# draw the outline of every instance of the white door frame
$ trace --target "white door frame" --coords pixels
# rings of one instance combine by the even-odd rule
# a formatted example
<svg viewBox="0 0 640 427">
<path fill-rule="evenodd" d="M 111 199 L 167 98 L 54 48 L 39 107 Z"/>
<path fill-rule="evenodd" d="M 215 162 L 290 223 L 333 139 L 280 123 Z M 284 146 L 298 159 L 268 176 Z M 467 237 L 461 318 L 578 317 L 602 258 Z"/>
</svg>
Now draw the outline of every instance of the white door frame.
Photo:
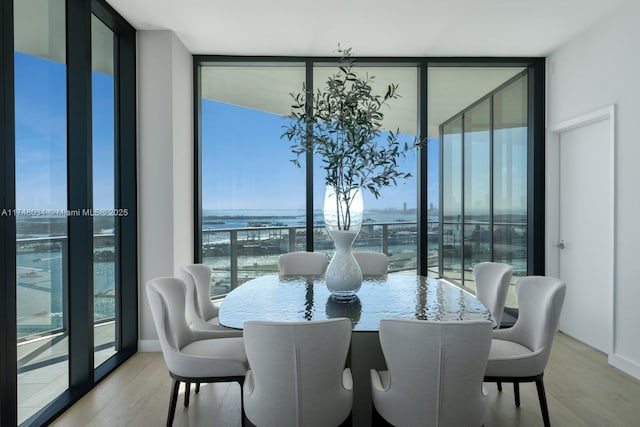
<svg viewBox="0 0 640 427">
<path fill-rule="evenodd" d="M 545 232 L 546 274 L 557 277 L 559 273 L 559 263 L 560 249 L 556 246 L 560 240 L 559 190 L 560 166 L 560 135 L 564 132 L 589 125 L 604 120 L 609 120 L 609 154 L 610 160 L 609 169 L 610 173 L 609 180 L 609 208 L 610 222 L 607 226 L 610 236 L 603 254 L 609 258 L 606 263 L 608 270 L 607 275 L 610 279 L 612 284 L 611 315 L 611 331 L 609 361 L 615 352 L 616 313 L 615 309 L 616 289 L 615 264 L 615 224 L 616 200 L 615 193 L 616 189 L 615 180 L 615 105 L 605 107 L 556 124 L 549 127 L 548 132 L 546 151 L 546 221 Z"/>
</svg>

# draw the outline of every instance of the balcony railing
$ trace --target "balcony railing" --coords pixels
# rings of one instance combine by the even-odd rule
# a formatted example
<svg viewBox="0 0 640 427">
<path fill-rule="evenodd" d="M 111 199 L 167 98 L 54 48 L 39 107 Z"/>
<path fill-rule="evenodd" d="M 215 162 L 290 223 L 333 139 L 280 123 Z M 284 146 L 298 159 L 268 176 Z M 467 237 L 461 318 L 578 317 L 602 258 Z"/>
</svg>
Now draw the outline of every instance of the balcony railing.
<svg viewBox="0 0 640 427">
<path fill-rule="evenodd" d="M 277 271 L 277 258 L 283 253 L 306 250 L 306 226 L 274 225 L 260 225 L 241 228 L 203 230 L 202 235 L 203 262 L 211 266 L 214 273 L 212 295 L 221 296 L 248 280 L 260 275 Z M 398 221 L 396 222 L 368 222 L 363 224 L 360 232 L 353 246 L 353 251 L 374 251 L 386 253 L 390 258 L 389 271 L 394 272 L 417 269 L 417 223 L 413 221 Z M 334 246 L 323 224 L 313 227 L 314 250 L 332 255 Z M 435 231 L 429 237 L 437 248 L 437 232 Z M 437 264 L 437 251 L 430 255 L 434 264 Z M 437 229 L 437 222 L 429 223 L 433 230 Z"/>
<path fill-rule="evenodd" d="M 50 237 L 22 238 L 16 240 L 17 260 L 17 321 L 19 342 L 36 339 L 42 336 L 65 333 L 68 327 L 66 316 L 66 285 L 68 278 L 68 241 L 66 236 L 52 236 Z M 94 287 L 97 291 L 94 296 L 94 319 L 96 323 L 113 321 L 115 310 L 115 242 L 113 234 L 95 234 L 94 239 Z"/>
</svg>

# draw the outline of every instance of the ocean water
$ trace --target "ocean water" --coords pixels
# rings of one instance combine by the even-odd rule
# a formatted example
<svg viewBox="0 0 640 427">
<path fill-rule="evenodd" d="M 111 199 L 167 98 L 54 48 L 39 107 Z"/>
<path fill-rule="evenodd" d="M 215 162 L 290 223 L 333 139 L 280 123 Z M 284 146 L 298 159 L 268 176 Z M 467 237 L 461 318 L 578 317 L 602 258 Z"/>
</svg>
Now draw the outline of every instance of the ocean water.
<svg viewBox="0 0 640 427">
<path fill-rule="evenodd" d="M 252 226 L 250 223 L 259 223 L 269 226 L 304 226 L 306 223 L 306 214 L 304 209 L 297 210 L 293 209 L 249 210 L 222 210 L 204 209 L 202 215 L 203 230 L 210 230 L 234 228 L 244 228 Z M 390 209 L 386 210 L 373 210 L 365 212 L 365 222 L 397 222 L 416 221 L 417 215 L 414 209 L 403 210 L 395 209 Z M 324 225 L 323 215 L 321 209 L 314 211 L 314 224 L 321 226 Z M 429 219 L 437 220 L 437 216 Z"/>
<path fill-rule="evenodd" d="M 280 254 L 289 251 L 289 227 L 296 227 L 295 250 L 305 250 L 306 235 L 305 231 L 306 219 L 305 210 L 203 210 L 203 246 L 212 250 L 204 255 L 204 261 L 214 269 L 214 285 L 221 285 L 215 292 L 223 293 L 229 289 L 231 260 L 229 252 L 231 229 L 242 229 L 234 232 L 243 252 L 237 255 L 239 281 L 277 270 L 277 260 Z M 61 245 L 44 246 L 31 243 L 18 243 L 17 309 L 19 334 L 25 335 L 61 327 L 63 310 L 63 258 Z M 397 223 L 389 226 L 389 250 L 392 268 L 398 270 L 416 268 L 417 231 L 415 210 L 388 209 L 366 211 L 362 230 L 353 246 L 356 251 L 382 251 L 382 226 L 371 223 Z M 105 260 L 94 264 L 94 303 L 95 319 L 110 318 L 115 311 L 114 285 L 115 281 L 115 265 L 113 261 Z M 322 211 L 317 210 L 314 214 L 316 250 L 332 255 L 333 245 L 323 226 Z M 434 248 L 440 243 L 431 239 L 437 237 L 435 233 L 428 237 Z M 30 237 L 45 238 L 49 236 L 32 233 Z M 429 220 L 437 224 L 438 216 L 429 216 Z M 270 230 L 266 227 L 282 227 L 282 230 Z M 437 252 L 427 254 L 437 259 Z"/>
<path fill-rule="evenodd" d="M 238 242 L 237 271 L 238 283 L 260 275 L 277 271 L 277 262 L 279 255 L 290 250 L 290 227 L 295 227 L 295 245 L 293 250 L 306 250 L 306 215 L 304 210 L 203 210 L 203 261 L 213 268 L 213 293 L 225 293 L 232 286 L 230 274 L 231 267 L 230 244 L 232 237 Z M 397 224 L 388 226 L 389 252 L 392 256 L 393 269 L 415 269 L 417 240 L 416 210 L 387 209 L 365 211 L 365 219 L 360 233 L 354 244 L 354 250 L 363 251 L 383 251 L 382 226 L 373 224 L 390 223 Z M 330 257 L 334 251 L 334 246 L 324 227 L 322 210 L 315 210 L 314 215 L 314 246 L 316 251 L 324 252 Z"/>
<path fill-rule="evenodd" d="M 33 251 L 21 249 L 19 244 L 16 260 L 17 270 L 16 305 L 19 337 L 62 327 L 64 307 L 63 278 L 65 274 L 63 270 L 63 253 L 61 247 L 53 248 L 47 251 L 37 250 Z M 94 319 L 99 320 L 113 317 L 115 312 L 114 284 L 115 280 L 115 263 L 112 261 L 94 262 Z"/>
</svg>

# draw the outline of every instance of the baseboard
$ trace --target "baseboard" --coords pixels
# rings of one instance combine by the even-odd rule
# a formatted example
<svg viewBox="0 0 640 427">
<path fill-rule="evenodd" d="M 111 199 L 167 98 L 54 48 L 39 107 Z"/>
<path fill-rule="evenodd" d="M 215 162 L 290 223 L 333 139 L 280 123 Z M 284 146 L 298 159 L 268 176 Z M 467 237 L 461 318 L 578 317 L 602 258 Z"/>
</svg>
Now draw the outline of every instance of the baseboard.
<svg viewBox="0 0 640 427">
<path fill-rule="evenodd" d="M 619 355 L 614 354 L 610 354 L 608 357 L 609 364 L 636 378 L 636 379 L 640 379 L 640 365 L 637 363 L 630 360 Z"/>
<path fill-rule="evenodd" d="M 138 351 L 141 352 L 161 352 L 161 347 L 159 341 L 160 340 L 139 340 L 138 343 Z"/>
</svg>

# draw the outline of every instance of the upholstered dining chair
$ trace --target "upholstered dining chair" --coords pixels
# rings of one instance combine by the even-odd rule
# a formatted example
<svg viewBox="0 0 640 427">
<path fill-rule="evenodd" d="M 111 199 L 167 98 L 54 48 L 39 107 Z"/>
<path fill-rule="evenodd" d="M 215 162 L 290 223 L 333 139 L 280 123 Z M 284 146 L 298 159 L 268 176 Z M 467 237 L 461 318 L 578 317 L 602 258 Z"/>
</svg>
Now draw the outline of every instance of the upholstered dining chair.
<svg viewBox="0 0 640 427">
<path fill-rule="evenodd" d="M 247 321 L 244 325 L 244 338 L 250 369 L 247 373 L 244 386 L 244 400 L 245 414 L 250 421 L 260 427 L 284 427 L 288 426 L 309 427 L 323 427 L 338 426 L 349 417 L 352 406 L 352 378 L 350 369 L 345 367 L 351 336 L 351 320 L 344 318 L 327 320 L 292 322 Z"/>
<path fill-rule="evenodd" d="M 386 274 L 388 270 L 388 258 L 386 254 L 373 252 L 353 252 L 353 255 L 357 261 L 364 276 L 380 276 Z"/>
<path fill-rule="evenodd" d="M 210 295 L 210 287 L 212 274 L 212 270 L 208 265 L 200 264 L 191 264 L 180 267 L 179 274 L 186 286 L 186 311 L 187 319 L 193 330 L 216 331 L 220 332 L 230 337 L 237 336 L 242 336 L 242 331 L 225 327 L 220 325 L 218 319 L 218 309 L 211 300 Z"/>
<path fill-rule="evenodd" d="M 185 315 L 185 286 L 182 280 L 170 276 L 149 280 L 146 285 L 147 294 L 165 362 L 173 382 L 167 419 L 167 426 L 172 426 L 180 383 L 186 382 L 185 407 L 189 406 L 189 387 L 191 383 L 238 382 L 242 386 L 248 366 L 242 338 L 236 337 L 227 337 L 223 334 L 213 331 L 193 331 L 187 323 Z"/>
<path fill-rule="evenodd" d="M 555 278 L 542 276 L 521 277 L 516 284 L 516 295 L 519 307 L 519 315 L 513 327 L 494 331 L 484 382 L 497 382 L 500 391 L 502 382 L 513 382 L 516 407 L 520 406 L 519 383 L 524 382 L 535 382 L 545 427 L 549 427 L 550 423 L 543 378 L 543 374 L 549 359 L 551 349 L 565 295 L 566 287 L 563 281 Z"/>
<path fill-rule="evenodd" d="M 278 261 L 279 273 L 282 275 L 320 275 L 324 274 L 327 268 L 327 258 L 325 254 L 317 252 L 292 252 L 280 255 Z"/>
<path fill-rule="evenodd" d="M 432 426 L 437 427 L 482 426 L 486 415 L 486 398 L 482 391 L 482 382 L 491 343 L 492 324 L 489 320 L 467 321 L 425 321 L 413 319 L 387 319 L 380 322 L 379 338 L 388 369 L 384 371 L 371 370 L 371 382 L 373 403 L 377 413 L 396 427 Z"/>
<path fill-rule="evenodd" d="M 511 265 L 493 262 L 482 262 L 474 266 L 473 271 L 476 287 L 476 297 L 490 310 L 498 328 L 500 327 L 502 317 L 507 294 L 511 279 L 513 269 Z"/>
</svg>

